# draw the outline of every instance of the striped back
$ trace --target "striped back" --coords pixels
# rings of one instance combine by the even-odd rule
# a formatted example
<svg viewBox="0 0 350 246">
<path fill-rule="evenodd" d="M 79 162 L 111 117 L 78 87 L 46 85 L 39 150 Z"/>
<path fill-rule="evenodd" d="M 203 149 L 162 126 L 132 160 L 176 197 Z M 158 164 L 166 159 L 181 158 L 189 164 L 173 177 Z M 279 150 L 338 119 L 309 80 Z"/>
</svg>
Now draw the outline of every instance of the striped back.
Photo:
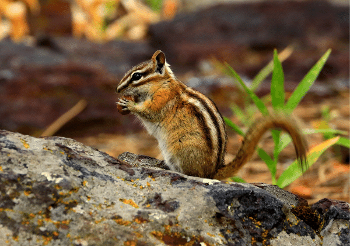
<svg viewBox="0 0 350 246">
<path fill-rule="evenodd" d="M 212 150 L 212 163 L 215 163 L 216 168 L 221 168 L 224 164 L 224 158 L 226 151 L 226 147 L 227 137 L 226 133 L 225 124 L 222 116 L 213 101 L 201 93 L 191 88 L 186 86 L 185 90 L 181 97 L 186 102 L 192 107 L 193 114 L 196 118 L 204 132 L 205 138 L 209 149 Z"/>
</svg>

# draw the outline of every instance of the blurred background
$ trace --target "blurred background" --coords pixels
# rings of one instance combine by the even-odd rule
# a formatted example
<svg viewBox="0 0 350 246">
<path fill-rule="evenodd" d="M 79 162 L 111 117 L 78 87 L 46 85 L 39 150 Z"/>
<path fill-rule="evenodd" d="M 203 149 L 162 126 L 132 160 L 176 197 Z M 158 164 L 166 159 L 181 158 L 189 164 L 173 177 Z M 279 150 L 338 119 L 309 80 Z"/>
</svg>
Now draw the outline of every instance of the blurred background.
<svg viewBox="0 0 350 246">
<path fill-rule="evenodd" d="M 212 98 L 218 106 L 222 114 L 239 125 L 239 121 L 230 108 L 232 103 L 244 107 L 245 98 L 230 77 L 223 73 L 219 64 L 227 61 L 249 84 L 254 77 L 272 58 L 274 49 L 287 52 L 289 57 L 283 62 L 286 91 L 290 93 L 322 55 L 331 47 L 332 52 L 318 79 L 295 112 L 305 128 L 331 128 L 346 131 L 349 138 L 349 2 L 345 0 L 264 1 L 260 0 L 239 1 L 235 0 L 0 0 L 0 128 L 34 136 L 58 135 L 75 139 L 116 157 L 125 151 L 161 158 L 156 140 L 149 136 L 132 115 L 123 116 L 117 112 L 115 103 L 118 98 L 115 88 L 125 72 L 138 63 L 150 58 L 156 49 L 160 49 L 165 52 L 167 59 L 176 75 L 180 80 Z M 349 149 L 338 146 L 327 151 L 305 175 L 289 186 L 288 190 L 300 195 L 312 203 L 325 197 L 349 202 Z M 255 158 L 238 173 L 247 181 L 271 183 L 271 178 L 267 168 L 259 158 Z M 228 158 L 233 158 L 240 145 L 241 139 L 229 129 Z M 268 95 L 270 91 L 270 75 L 256 92 L 261 97 Z M 311 147 L 323 141 L 325 136 L 319 133 L 307 136 Z M 281 155 L 286 166 L 295 156 L 292 146 Z M 263 143 L 272 154 L 273 146 L 271 138 L 267 138 Z M 285 166 L 281 165 L 280 173 Z"/>
</svg>

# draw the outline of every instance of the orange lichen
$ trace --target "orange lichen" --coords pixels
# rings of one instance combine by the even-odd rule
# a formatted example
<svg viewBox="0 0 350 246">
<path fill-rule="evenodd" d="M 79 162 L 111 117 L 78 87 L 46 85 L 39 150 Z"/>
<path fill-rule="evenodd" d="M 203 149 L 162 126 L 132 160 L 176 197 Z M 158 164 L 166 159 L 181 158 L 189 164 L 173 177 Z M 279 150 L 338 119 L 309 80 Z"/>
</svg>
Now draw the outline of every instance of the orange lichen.
<svg viewBox="0 0 350 246">
<path fill-rule="evenodd" d="M 43 148 L 44 150 L 49 151 L 52 153 L 53 151 L 54 150 L 44 147 Z"/>
<path fill-rule="evenodd" d="M 68 225 L 70 222 L 70 220 L 69 219 L 61 221 L 62 224 Z"/>
<path fill-rule="evenodd" d="M 144 236 L 142 234 L 138 232 L 134 232 L 135 236 L 138 238 L 142 238 Z"/>
<path fill-rule="evenodd" d="M 47 222 L 51 222 L 52 223 L 53 222 L 51 218 L 45 218 L 44 220 Z"/>
<path fill-rule="evenodd" d="M 43 244 L 46 245 L 52 240 L 52 237 L 50 236 L 43 236 L 43 240 L 44 240 Z"/>
<path fill-rule="evenodd" d="M 119 219 L 114 219 L 114 220 L 117 224 L 125 226 L 129 226 L 132 222 L 130 221 L 124 220 L 121 218 L 117 218 Z"/>
<path fill-rule="evenodd" d="M 152 231 L 151 234 L 157 238 L 159 239 L 160 238 L 163 236 L 163 233 L 159 231 Z"/>
<path fill-rule="evenodd" d="M 68 192 L 69 194 L 76 193 L 80 190 L 78 189 L 80 188 L 76 187 L 72 189 Z"/>
<path fill-rule="evenodd" d="M 164 225 L 165 231 L 166 233 L 170 233 L 171 232 L 170 228 L 171 230 L 171 226 L 169 225 Z"/>
<path fill-rule="evenodd" d="M 21 138 L 20 140 L 25 148 L 28 149 L 30 147 L 28 143 L 23 139 Z"/>
<path fill-rule="evenodd" d="M 54 188 L 55 186 L 55 189 L 59 190 L 63 188 L 59 185 L 57 184 L 55 184 Z"/>
<path fill-rule="evenodd" d="M 149 221 L 141 217 L 137 217 L 139 218 L 135 218 L 133 221 L 138 224 L 141 224 L 146 222 Z"/>
<path fill-rule="evenodd" d="M 126 246 L 135 246 L 138 244 L 134 241 L 125 241 L 124 244 Z"/>
<path fill-rule="evenodd" d="M 215 235 L 208 232 L 207 231 L 207 235 L 211 237 L 215 237 Z"/>
<path fill-rule="evenodd" d="M 188 246 L 196 244 L 198 244 L 199 241 L 202 242 L 204 241 L 200 238 L 196 237 L 189 237 L 191 238 L 189 242 L 188 240 L 188 236 L 181 235 L 181 233 L 177 232 L 167 232 L 163 233 L 159 231 L 154 231 L 150 233 L 159 240 L 163 242 L 164 244 L 169 245 L 184 245 Z M 207 245 L 211 245 L 206 242 L 205 243 Z"/>
<path fill-rule="evenodd" d="M 130 199 L 120 199 L 120 201 L 128 205 L 130 205 L 134 207 L 135 208 L 139 208 L 139 207 L 135 202 Z"/>
<path fill-rule="evenodd" d="M 99 219 L 101 220 L 95 220 L 95 223 L 98 224 L 106 220 L 103 218 Z"/>
</svg>

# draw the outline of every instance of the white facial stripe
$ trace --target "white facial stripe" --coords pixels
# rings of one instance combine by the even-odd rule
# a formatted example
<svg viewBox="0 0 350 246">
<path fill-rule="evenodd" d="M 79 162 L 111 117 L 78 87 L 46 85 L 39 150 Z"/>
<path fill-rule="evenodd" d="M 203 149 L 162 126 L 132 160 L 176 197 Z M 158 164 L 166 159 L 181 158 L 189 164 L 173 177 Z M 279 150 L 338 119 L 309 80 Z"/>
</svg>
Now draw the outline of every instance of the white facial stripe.
<svg viewBox="0 0 350 246">
<path fill-rule="evenodd" d="M 138 67 L 132 68 L 135 70 L 130 73 L 129 73 L 128 77 L 124 77 L 119 85 L 118 84 L 117 90 L 120 90 L 121 88 L 125 88 L 129 85 L 133 74 L 137 72 L 142 73 L 143 73 L 150 68 L 150 65 L 146 65 L 146 67 L 144 64 L 144 67 L 140 69 L 141 68 L 136 68 Z M 142 81 L 142 78 L 141 79 Z"/>
<path fill-rule="evenodd" d="M 130 76 L 131 78 L 133 74 L 137 72 L 139 73 L 143 73 L 149 69 L 150 69 L 150 68 L 149 64 L 148 66 L 145 66 L 144 68 L 136 70 L 132 73 L 131 72 L 131 76 Z"/>
<path fill-rule="evenodd" d="M 133 81 L 132 84 L 135 85 L 142 83 L 144 82 L 142 81 L 149 79 L 147 78 L 155 77 L 159 76 L 159 74 L 151 73 L 149 74 L 148 75 L 144 77 L 144 76 L 140 79 L 136 81 Z"/>
<path fill-rule="evenodd" d="M 148 70 L 152 69 L 152 68 L 154 64 L 151 62 L 147 63 L 143 63 L 142 65 L 137 66 L 130 70 L 133 72 L 127 72 L 128 76 L 123 78 L 117 88 L 118 91 L 127 88 L 130 84 L 135 85 L 137 85 L 143 83 L 143 81 L 147 80 L 153 77 L 161 76 L 165 74 L 165 70 L 170 76 L 174 78 L 174 75 L 171 69 L 169 64 L 165 62 L 165 68 L 162 74 L 160 74 L 152 72 L 148 73 L 147 75 L 136 81 L 131 81 L 133 74 L 137 72 L 142 74 L 146 72 Z M 139 67 L 142 66 L 141 68 Z"/>
</svg>

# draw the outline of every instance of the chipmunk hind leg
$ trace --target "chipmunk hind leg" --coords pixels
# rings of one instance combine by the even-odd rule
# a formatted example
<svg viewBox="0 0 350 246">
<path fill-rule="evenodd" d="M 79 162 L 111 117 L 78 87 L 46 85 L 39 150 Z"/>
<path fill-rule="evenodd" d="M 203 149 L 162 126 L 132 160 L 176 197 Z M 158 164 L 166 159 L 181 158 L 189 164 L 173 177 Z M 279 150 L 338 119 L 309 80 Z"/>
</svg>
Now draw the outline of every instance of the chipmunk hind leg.
<svg viewBox="0 0 350 246">
<path fill-rule="evenodd" d="M 203 154 L 203 150 L 205 153 L 205 150 L 199 146 L 191 146 L 181 150 L 178 154 L 181 158 L 177 158 L 178 164 L 181 168 L 181 172 L 187 175 L 205 178 L 212 178 L 214 175 L 216 171 L 214 166 L 213 166 L 211 161 L 204 158 L 202 157 L 205 156 L 209 156 L 205 154 Z"/>
</svg>

